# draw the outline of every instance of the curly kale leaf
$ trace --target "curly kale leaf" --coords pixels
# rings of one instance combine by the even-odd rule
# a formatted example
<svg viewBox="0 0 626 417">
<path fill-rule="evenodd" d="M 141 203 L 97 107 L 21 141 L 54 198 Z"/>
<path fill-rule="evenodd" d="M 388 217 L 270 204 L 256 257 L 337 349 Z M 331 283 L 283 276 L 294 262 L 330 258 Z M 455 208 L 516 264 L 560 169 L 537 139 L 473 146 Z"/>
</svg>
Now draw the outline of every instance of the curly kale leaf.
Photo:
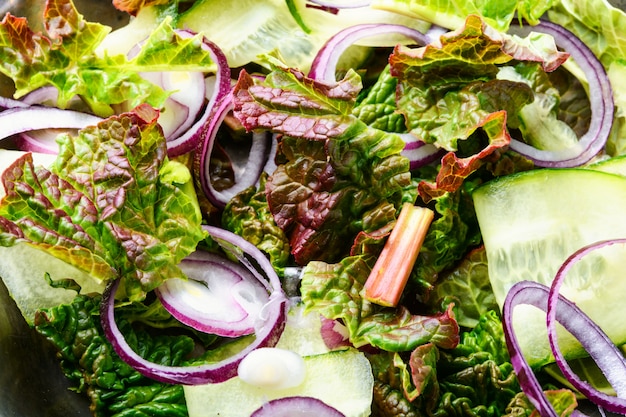
<svg viewBox="0 0 626 417">
<path fill-rule="evenodd" d="M 282 275 L 283 270 L 289 260 L 290 250 L 289 242 L 283 230 L 277 226 L 273 216 L 270 211 L 265 193 L 265 183 L 268 175 L 263 174 L 258 188 L 251 187 L 239 193 L 228 202 L 222 214 L 221 221 L 224 228 L 242 236 L 248 241 L 252 243 L 269 256 L 271 262 L 275 270 Z"/>
<path fill-rule="evenodd" d="M 66 375 L 72 382 L 76 391 L 87 394 L 91 401 L 91 409 L 95 417 L 133 417 L 154 416 L 187 417 L 187 410 L 182 386 L 160 383 L 143 376 L 119 358 L 104 335 L 100 323 L 99 308 L 101 296 L 78 295 L 72 303 L 37 312 L 34 328 L 41 334 L 57 349 L 62 369 Z M 143 357 L 160 364 L 176 366 L 184 364 L 186 359 L 192 352 L 195 345 L 193 339 L 187 336 L 161 335 L 155 336 L 140 327 L 131 326 L 130 317 L 136 318 L 137 312 L 133 307 L 126 315 L 122 307 L 116 315 L 120 329 L 133 349 Z"/>
</svg>

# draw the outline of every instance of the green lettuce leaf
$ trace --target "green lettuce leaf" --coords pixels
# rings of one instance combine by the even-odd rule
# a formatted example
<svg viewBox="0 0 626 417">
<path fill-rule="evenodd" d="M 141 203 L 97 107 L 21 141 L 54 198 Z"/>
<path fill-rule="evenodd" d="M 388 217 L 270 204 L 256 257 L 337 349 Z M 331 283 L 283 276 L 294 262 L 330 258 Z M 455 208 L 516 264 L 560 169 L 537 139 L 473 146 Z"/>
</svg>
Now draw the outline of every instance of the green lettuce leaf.
<svg viewBox="0 0 626 417">
<path fill-rule="evenodd" d="M 282 162 L 266 183 L 267 201 L 277 224 L 288 236 L 295 261 L 302 266 L 311 260 L 335 261 L 348 254 L 356 236 L 361 232 L 374 232 L 395 219 L 389 216 L 388 203 L 397 209 L 405 201 L 414 201 L 416 194 L 416 184 L 411 178 L 408 159 L 401 155 L 404 143 L 399 136 L 368 126 L 352 113 L 357 95 L 361 90 L 360 77 L 353 71 L 338 83 L 323 83 L 307 78 L 299 70 L 276 67 L 262 82 L 245 73 L 241 74 L 234 91 L 236 116 L 249 131 L 263 129 L 284 135 L 280 144 Z"/>
<path fill-rule="evenodd" d="M 572 107 L 561 108 L 561 92 L 552 84 L 548 74 L 541 69 L 538 64 L 524 62 L 515 66 L 506 68 L 499 73 L 499 78 L 503 79 L 507 77 L 512 81 L 526 83 L 534 92 L 534 101 L 520 107 L 518 113 L 509 113 L 511 117 L 508 122 L 508 127 L 519 129 L 525 142 L 538 149 L 548 149 L 552 150 L 565 149 L 575 146 L 578 141 L 577 133 L 567 122 L 560 120 L 561 111 L 571 116 Z M 576 92 L 583 89 L 573 89 L 568 91 L 584 103 L 586 96 L 579 96 Z"/>
<path fill-rule="evenodd" d="M 549 19 L 573 32 L 581 41 L 591 49 L 608 70 L 612 62 L 623 59 L 626 54 L 626 13 L 618 7 L 612 6 L 608 0 L 591 0 L 587 1 L 577 0 L 561 0 L 556 2 L 548 12 Z"/>
<path fill-rule="evenodd" d="M 489 160 L 497 159 L 510 142 L 509 123 L 513 129 L 520 127 L 520 121 L 517 117 L 521 110 L 535 99 L 535 93 L 526 81 L 503 79 L 499 77 L 503 67 L 519 61 L 537 63 L 545 72 L 553 71 L 562 64 L 568 55 L 558 51 L 552 37 L 542 34 L 534 34 L 524 38 L 498 32 L 486 24 L 477 16 L 469 16 L 462 27 L 455 31 L 442 35 L 439 43 L 433 43 L 421 48 L 396 47 L 390 58 L 391 74 L 399 78 L 400 94 L 397 102 L 398 110 L 404 114 L 409 131 L 423 141 L 433 144 L 449 152 L 442 158 L 441 169 L 434 183 L 420 183 L 420 196 L 427 202 L 447 192 L 455 192 L 467 177 Z M 556 119 L 556 114 L 549 113 L 544 116 Z"/>
<path fill-rule="evenodd" d="M 388 64 L 381 73 L 372 87 L 370 87 L 357 104 L 352 113 L 368 125 L 374 128 L 389 132 L 401 133 L 406 132 L 406 128 L 404 118 L 401 113 L 397 112 L 396 99 L 397 78 L 390 75 L 390 68 Z"/>
<path fill-rule="evenodd" d="M 4 245 L 25 242 L 85 271 L 98 280 L 107 281 L 122 277 L 127 296 L 138 300 L 168 278 L 184 276 L 177 265 L 186 256 L 193 251 L 205 235 L 201 227 L 201 215 L 191 182 L 191 175 L 184 165 L 168 160 L 164 138 L 156 120 L 159 113 L 145 104 L 132 112 L 109 118 L 95 126 L 84 129 L 75 138 L 68 134 L 59 137 L 60 153 L 49 169 L 34 166 L 31 154 L 18 159 L 1 177 L 7 193 L 0 205 L 0 242 Z"/>
<path fill-rule="evenodd" d="M 455 269 L 449 271 L 438 280 L 429 296 L 430 302 L 435 308 L 440 308 L 441 303 L 446 304 L 454 301 L 456 317 L 460 325 L 471 328 L 477 325 L 481 316 L 491 310 L 495 310 L 499 308 L 492 290 L 488 275 L 486 254 L 483 246 L 471 251 Z"/>
<path fill-rule="evenodd" d="M 72 99 L 77 96 L 87 103 L 93 113 L 105 117 L 114 113 L 112 106 L 124 104 L 131 109 L 145 102 L 159 109 L 169 94 L 139 75 L 141 71 L 185 70 L 210 71 L 216 69 L 208 51 L 201 48 L 198 35 L 188 39 L 178 36 L 166 18 L 145 42 L 136 56 L 130 59 L 123 55 L 98 55 L 94 52 L 110 31 L 109 27 L 85 21 L 76 9 L 71 0 L 53 0 L 47 2 L 44 12 L 44 19 L 47 35 L 33 32 L 28 26 L 27 20 L 7 14 L 0 24 L 0 72 L 13 80 L 16 88 L 15 97 L 19 98 L 32 91 L 45 86 L 54 86 L 58 91 L 57 107 L 66 108 Z"/>
<path fill-rule="evenodd" d="M 440 280 L 440 273 L 454 267 L 466 254 L 472 248 L 479 244 L 481 237 L 471 200 L 468 193 L 463 189 L 453 193 L 446 193 L 434 199 L 434 207 L 437 215 L 428 230 L 412 273 L 412 280 L 417 283 L 419 288 L 425 289 L 424 293 L 430 293 L 434 283 Z"/>
<path fill-rule="evenodd" d="M 302 272 L 301 292 L 306 311 L 316 311 L 330 319 L 339 319 L 347 327 L 350 342 L 357 347 L 369 345 L 389 351 L 410 351 L 423 344 L 432 343 L 438 346 L 450 348 L 456 346 L 458 339 L 458 326 L 450 309 L 431 316 L 413 315 L 406 307 L 386 308 L 374 304 L 361 297 L 363 286 L 371 270 L 375 258 L 364 256 L 346 257 L 336 265 L 317 261 L 309 262 Z"/>
<path fill-rule="evenodd" d="M 514 18 L 524 19 L 532 24 L 536 24 L 541 16 L 554 4 L 559 2 L 552 0 L 514 0 L 494 1 L 458 0 L 454 1 L 444 0 L 372 0 L 371 7 L 392 11 L 425 20 L 449 29 L 455 29 L 462 25 L 466 16 L 472 14 L 481 16 L 492 26 L 501 31 L 506 31 Z"/>
</svg>

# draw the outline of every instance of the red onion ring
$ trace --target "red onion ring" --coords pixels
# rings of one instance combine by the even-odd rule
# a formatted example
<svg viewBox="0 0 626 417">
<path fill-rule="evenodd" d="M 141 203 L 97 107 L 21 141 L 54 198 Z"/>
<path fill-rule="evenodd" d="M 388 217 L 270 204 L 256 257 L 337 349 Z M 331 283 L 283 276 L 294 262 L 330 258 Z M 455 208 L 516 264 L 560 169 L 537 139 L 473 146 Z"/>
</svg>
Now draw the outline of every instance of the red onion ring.
<svg viewBox="0 0 626 417">
<path fill-rule="evenodd" d="M 241 237 L 231 232 L 211 226 L 203 226 L 210 236 L 254 275 L 273 290 L 263 312 L 264 317 L 260 317 L 256 327 L 256 338 L 252 343 L 234 355 L 220 362 L 186 367 L 168 366 L 161 365 L 148 361 L 133 351 L 124 338 L 115 322 L 114 312 L 115 295 L 121 280 L 114 280 L 105 290 L 101 306 L 101 322 L 105 334 L 119 357 L 142 374 L 157 381 L 168 383 L 190 385 L 222 382 L 236 376 L 238 364 L 251 351 L 260 347 L 271 347 L 276 344 L 284 328 L 287 315 L 287 299 L 280 285 L 280 281 L 269 261 L 258 248 Z"/>
<path fill-rule="evenodd" d="M 23 151 L 51 154 L 58 154 L 58 145 L 55 138 L 62 133 L 74 133 L 75 129 L 52 129 L 33 130 L 21 133 L 16 137 L 15 144 L 17 148 Z M 31 105 L 45 107 L 56 107 L 58 100 L 58 89 L 53 86 L 43 86 L 23 96 L 18 102 L 24 104 L 19 107 L 27 107 Z"/>
<path fill-rule="evenodd" d="M 58 94 L 59 92 L 57 88 L 53 86 L 45 86 L 37 89 L 27 94 L 19 100 L 24 103 L 29 105 L 46 104 L 56 105 L 58 101 Z"/>
<path fill-rule="evenodd" d="M 54 155 L 58 154 L 59 148 L 56 139 L 59 134 L 66 133 L 76 134 L 77 129 L 45 129 L 41 130 L 36 130 L 19 134 L 15 139 L 15 143 L 18 149 L 24 151 L 49 154 Z"/>
<path fill-rule="evenodd" d="M 253 132 L 252 146 L 244 168 L 235 172 L 235 182 L 233 186 L 225 190 L 219 191 L 213 187 L 210 176 L 211 169 L 210 164 L 211 156 L 219 128 L 227 115 L 234 107 L 232 93 L 222 99 L 214 108 L 203 133 L 203 138 L 196 154 L 195 165 L 201 188 L 208 200 L 218 208 L 223 208 L 232 197 L 241 191 L 256 184 L 270 156 L 269 152 L 272 148 L 270 142 L 272 138 L 270 134 Z"/>
<path fill-rule="evenodd" d="M 547 307 L 547 300 L 549 289 L 542 284 L 530 281 L 522 281 L 513 285 L 507 294 L 503 307 L 503 326 L 504 334 L 510 357 L 519 382 L 524 392 L 542 417 L 558 417 L 558 415 L 545 395 L 539 382 L 533 371 L 524 358 L 516 336 L 514 332 L 512 321 L 513 309 L 518 305 L 527 304 L 532 305 L 545 311 Z M 571 303 L 563 298 L 561 298 L 562 303 L 558 306 L 569 306 Z"/>
<path fill-rule="evenodd" d="M 292 397 L 284 397 L 269 401 L 251 414 L 250 417 L 292 417 L 296 416 L 303 417 L 346 417 L 343 413 L 320 400 L 313 397 L 296 396 Z"/>
<path fill-rule="evenodd" d="M 540 150 L 517 140 L 511 139 L 510 148 L 530 159 L 538 166 L 545 167 L 571 167 L 578 166 L 587 162 L 603 149 L 610 133 L 613 121 L 614 105 L 611 85 L 605 70 L 602 64 L 588 47 L 573 34 L 561 26 L 547 21 L 541 21 L 535 26 L 525 25 L 521 30 L 525 32 L 536 31 L 548 34 L 553 36 L 557 45 L 569 53 L 585 74 L 589 87 L 589 96 L 591 112 L 591 122 L 588 130 L 579 140 L 577 149 L 569 149 L 556 151 Z"/>
<path fill-rule="evenodd" d="M 503 306 L 503 328 L 509 354 L 520 385 L 525 393 L 539 412 L 542 417 L 557 417 L 558 415 L 546 397 L 535 374 L 524 358 L 513 328 L 513 310 L 517 305 L 528 304 L 547 312 L 549 307 L 554 314 L 554 318 L 582 343 L 586 350 L 592 354 L 595 360 L 600 359 L 599 365 L 605 365 L 624 360 L 623 356 L 597 324 L 593 321 L 571 301 L 544 285 L 533 281 L 520 281 L 512 286 L 508 293 Z M 583 382 L 581 386 L 585 385 L 587 398 L 608 410 L 622 413 L 626 412 L 626 406 L 623 399 L 608 396 L 596 390 Z M 610 368 L 602 367 L 604 374 L 620 372 Z M 553 354 L 557 355 L 558 347 L 553 346 Z M 549 326 L 555 325 L 553 319 Z M 606 354 L 610 358 L 601 358 Z M 575 383 L 574 379 L 569 381 Z"/>
<path fill-rule="evenodd" d="M 366 7 L 370 6 L 371 2 L 370 0 L 363 0 L 341 1 L 330 1 L 312 0 L 308 0 L 309 3 L 315 4 L 319 6 L 335 8 L 341 9 L 342 8 L 357 8 Z"/>
<path fill-rule="evenodd" d="M 310 3 L 320 7 L 332 9 L 341 9 L 356 8 L 369 7 L 372 1 L 368 0 L 363 0 L 341 1 L 330 1 L 312 0 L 308 0 L 307 3 Z"/>
<path fill-rule="evenodd" d="M 189 92 L 189 89 L 184 90 L 184 95 L 182 91 L 176 91 L 176 86 L 171 76 L 163 76 L 163 86 L 165 91 L 173 91 L 169 98 L 172 101 L 183 107 L 187 114 L 171 133 L 166 137 L 175 139 L 185 132 L 194 124 L 195 120 L 200 113 L 203 107 L 205 98 L 205 78 L 203 73 L 197 72 L 188 72 L 188 77 L 195 78 L 190 82 L 193 86 Z"/>
<path fill-rule="evenodd" d="M 9 109 L 14 108 L 25 107 L 29 107 L 29 105 L 19 100 L 15 100 L 7 97 L 0 96 L 0 108 Z"/>
<path fill-rule="evenodd" d="M 409 159 L 410 163 L 410 170 L 414 170 L 435 161 L 443 156 L 447 152 L 443 149 L 439 148 L 432 144 L 425 143 L 415 136 L 407 133 L 398 135 L 405 141 L 405 146 L 401 153 L 401 154 Z"/>
<path fill-rule="evenodd" d="M 176 137 L 168 139 L 167 143 L 168 155 L 173 156 L 181 155 L 196 149 L 202 138 L 202 131 L 210 116 L 213 109 L 218 102 L 228 95 L 231 90 L 230 68 L 225 55 L 217 45 L 204 37 L 202 47 L 210 53 L 212 60 L 217 64 L 217 71 L 215 75 L 215 84 L 204 111 L 200 117 L 183 133 Z M 176 30 L 182 36 L 191 36 L 196 35 L 192 32 L 187 30 Z"/>
<path fill-rule="evenodd" d="M 349 46 L 353 45 L 358 40 L 366 37 L 384 34 L 399 34 L 413 40 L 422 45 L 430 43 L 433 39 L 434 34 L 442 32 L 436 29 L 432 29 L 426 34 L 412 28 L 398 24 L 391 24 L 380 23 L 376 24 L 361 24 L 352 26 L 342 30 L 329 39 L 318 52 L 312 63 L 308 76 L 313 79 L 321 81 L 336 81 L 335 74 L 337 64 L 341 56 Z"/>
<path fill-rule="evenodd" d="M 626 359 L 605 333 L 586 315 L 578 318 L 576 325 L 580 330 L 576 335 L 581 344 L 594 360 L 616 392 L 617 398 L 598 391 L 589 384 L 581 379 L 572 370 L 558 347 L 556 328 L 556 321 L 562 322 L 564 319 L 560 305 L 559 291 L 568 272 L 575 264 L 588 254 L 598 249 L 617 244 L 626 244 L 626 239 L 613 239 L 593 243 L 578 250 L 567 259 L 557 272 L 551 286 L 547 302 L 547 324 L 549 341 L 557 364 L 568 381 L 585 396 L 608 411 L 626 414 Z"/>
</svg>

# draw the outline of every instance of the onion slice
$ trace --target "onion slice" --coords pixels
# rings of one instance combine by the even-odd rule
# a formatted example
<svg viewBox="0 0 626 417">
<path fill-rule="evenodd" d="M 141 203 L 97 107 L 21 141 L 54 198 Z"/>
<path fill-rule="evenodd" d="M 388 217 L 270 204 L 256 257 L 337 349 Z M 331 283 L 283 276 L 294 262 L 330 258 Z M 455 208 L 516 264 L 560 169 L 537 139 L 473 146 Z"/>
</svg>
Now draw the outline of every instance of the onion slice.
<svg viewBox="0 0 626 417">
<path fill-rule="evenodd" d="M 184 259 L 179 266 L 188 278 L 187 280 L 173 278 L 166 281 L 155 290 L 164 307 L 181 322 L 200 331 L 227 337 L 236 337 L 254 333 L 256 320 L 264 307 L 269 301 L 268 286 L 260 282 L 248 270 L 237 263 L 211 252 L 203 251 L 196 251 Z"/>
<path fill-rule="evenodd" d="M 603 372 L 605 376 L 617 394 L 617 398 L 598 391 L 586 382 L 581 380 L 577 374 L 572 370 L 558 347 L 556 321 L 562 322 L 565 318 L 559 303 L 559 291 L 568 272 L 574 265 L 584 257 L 594 251 L 611 245 L 626 244 L 626 239 L 612 239 L 597 242 L 583 247 L 570 256 L 557 272 L 551 286 L 547 302 L 547 325 L 549 342 L 556 362 L 563 374 L 574 387 L 593 402 L 601 406 L 608 411 L 626 414 L 626 359 L 605 333 L 586 315 L 581 315 L 576 322 L 575 326 L 580 327 L 579 332 L 575 334 L 582 345 Z"/>
<path fill-rule="evenodd" d="M 198 145 L 201 140 L 203 128 L 207 122 L 215 105 L 230 93 L 231 87 L 230 68 L 225 55 L 217 45 L 204 37 L 202 47 L 210 53 L 212 60 L 217 64 L 217 71 L 214 78 L 214 85 L 208 90 L 207 99 L 208 101 L 202 114 L 195 120 L 198 113 L 194 113 L 194 121 L 189 128 L 181 132 L 174 132 L 178 135 L 167 139 L 168 156 L 178 156 L 194 150 Z M 176 31 L 182 36 L 194 36 L 193 32 L 180 29 Z"/>
<path fill-rule="evenodd" d="M 208 200 L 218 208 L 223 208 L 232 197 L 241 191 L 257 183 L 265 167 L 272 168 L 268 163 L 269 159 L 273 157 L 270 153 L 272 149 L 272 136 L 268 133 L 252 133 L 252 144 L 243 167 L 235 169 L 235 181 L 233 186 L 227 189 L 219 191 L 213 185 L 211 181 L 211 157 L 216 140 L 218 131 L 222 123 L 234 106 L 232 93 L 222 99 L 215 107 L 205 128 L 202 141 L 196 154 L 195 165 L 201 188 Z"/>
<path fill-rule="evenodd" d="M 425 34 L 415 29 L 400 24 L 382 23 L 377 24 L 361 24 L 352 26 L 342 30 L 329 39 L 319 51 L 312 63 L 308 76 L 313 79 L 321 81 L 336 81 L 335 73 L 337 64 L 342 54 L 352 45 L 360 39 L 372 36 L 395 34 L 401 35 L 413 40 L 419 44 L 424 45 L 430 43 L 435 35 L 441 33 L 438 29 L 434 28 Z"/>
<path fill-rule="evenodd" d="M 1 96 L 0 97 L 0 108 L 7 109 L 15 108 L 20 107 L 28 107 L 29 105 L 19 100 L 17 100 Z"/>
<path fill-rule="evenodd" d="M 56 106 L 58 101 L 58 96 L 59 92 L 57 88 L 53 86 L 44 86 L 37 89 L 31 92 L 20 98 L 20 101 L 28 105 L 37 105 Z"/>
<path fill-rule="evenodd" d="M 371 0 L 355 0 L 333 1 L 313 0 L 309 0 L 307 2 L 321 7 L 342 9 L 367 7 L 370 6 Z"/>
<path fill-rule="evenodd" d="M 64 110 L 52 107 L 32 106 L 27 107 L 19 107 L 13 108 L 0 112 L 0 140 L 8 138 L 14 135 L 34 130 L 39 130 L 52 128 L 65 129 L 81 129 L 87 126 L 99 123 L 102 119 L 96 116 L 89 114 L 71 110 Z"/>
<path fill-rule="evenodd" d="M 526 25 L 520 29 L 523 34 L 532 31 L 542 32 L 553 36 L 557 45 L 569 53 L 582 70 L 587 80 L 591 113 L 590 125 L 588 131 L 580 138 L 576 147 L 562 150 L 540 150 L 518 140 L 511 139 L 510 148 L 530 159 L 538 166 L 545 167 L 572 167 L 581 165 L 587 162 L 603 149 L 609 136 L 612 127 L 614 111 L 614 105 L 611 85 L 603 65 L 586 45 L 572 33 L 560 25 L 545 21 L 541 21 L 536 26 Z"/>
<path fill-rule="evenodd" d="M 427 144 L 415 136 L 408 133 L 398 135 L 406 142 L 404 148 L 401 152 L 401 154 L 409 159 L 410 163 L 410 170 L 414 170 L 435 161 L 443 156 L 447 152 L 443 149 L 439 148 L 432 144 Z"/>
<path fill-rule="evenodd" d="M 160 382 L 191 385 L 223 382 L 237 375 L 238 365 L 248 353 L 259 347 L 273 347 L 277 342 L 284 328 L 287 314 L 287 299 L 281 288 L 279 278 L 264 254 L 252 244 L 234 233 L 212 226 L 202 226 L 215 241 L 265 286 L 270 290 L 269 298 L 255 325 L 255 340 L 236 354 L 219 362 L 185 367 L 167 366 L 151 362 L 143 358 L 132 349 L 124 338 L 115 321 L 114 312 L 115 297 L 120 281 L 115 279 L 105 290 L 101 307 L 101 323 L 106 336 L 121 359 L 145 376 Z"/>
<path fill-rule="evenodd" d="M 345 415 L 333 407 L 314 397 L 297 396 L 285 397 L 269 401 L 252 413 L 250 417 L 290 417 L 294 416 L 305 417 L 345 417 Z"/>
<path fill-rule="evenodd" d="M 59 147 L 56 141 L 57 136 L 65 133 L 76 134 L 77 130 L 75 129 L 56 129 L 52 128 L 48 129 L 36 130 L 19 134 L 16 138 L 15 143 L 18 149 L 23 151 L 41 153 L 56 155 L 59 151 Z"/>
<path fill-rule="evenodd" d="M 542 284 L 530 281 L 520 281 L 512 286 L 507 294 L 503 307 L 503 329 L 512 364 L 522 389 L 542 417 L 558 417 L 558 415 L 546 397 L 538 380 L 531 368 L 524 358 L 513 328 L 513 309 L 518 305 L 527 304 L 532 305 L 545 311 L 547 308 L 547 300 L 549 289 Z M 562 298 L 560 306 L 568 305 L 568 301 Z"/>
</svg>

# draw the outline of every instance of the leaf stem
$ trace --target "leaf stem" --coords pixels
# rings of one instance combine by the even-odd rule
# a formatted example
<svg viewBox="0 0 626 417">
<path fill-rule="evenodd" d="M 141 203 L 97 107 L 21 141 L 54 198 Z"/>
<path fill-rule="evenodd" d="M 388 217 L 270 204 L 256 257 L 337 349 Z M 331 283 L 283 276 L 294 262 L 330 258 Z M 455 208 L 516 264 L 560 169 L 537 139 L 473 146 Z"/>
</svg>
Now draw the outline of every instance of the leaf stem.
<svg viewBox="0 0 626 417">
<path fill-rule="evenodd" d="M 364 286 L 364 297 L 370 301 L 379 305 L 395 307 L 399 302 L 430 225 L 434 217 L 434 212 L 427 208 L 416 206 L 410 203 L 405 203 L 402 207 L 396 223 Z"/>
</svg>

